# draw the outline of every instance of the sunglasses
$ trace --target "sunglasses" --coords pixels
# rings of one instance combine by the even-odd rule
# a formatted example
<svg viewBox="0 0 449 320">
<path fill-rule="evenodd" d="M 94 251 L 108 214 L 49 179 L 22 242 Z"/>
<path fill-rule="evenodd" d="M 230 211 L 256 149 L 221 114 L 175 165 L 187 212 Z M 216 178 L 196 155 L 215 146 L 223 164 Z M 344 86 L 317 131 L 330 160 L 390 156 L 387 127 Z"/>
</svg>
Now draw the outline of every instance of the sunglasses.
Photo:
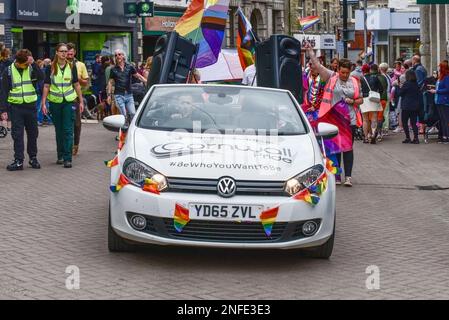
<svg viewBox="0 0 449 320">
<path fill-rule="evenodd" d="M 119 53 L 120 54 L 115 54 L 115 56 L 123 56 L 123 54 Z"/>
</svg>

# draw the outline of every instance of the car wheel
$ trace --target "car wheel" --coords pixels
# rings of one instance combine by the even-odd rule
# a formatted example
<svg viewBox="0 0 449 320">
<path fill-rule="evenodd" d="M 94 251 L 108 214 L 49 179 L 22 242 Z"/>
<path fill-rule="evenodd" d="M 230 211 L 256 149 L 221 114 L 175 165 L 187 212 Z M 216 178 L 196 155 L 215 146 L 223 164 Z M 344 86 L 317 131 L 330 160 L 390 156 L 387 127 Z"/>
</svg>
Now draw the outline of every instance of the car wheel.
<svg viewBox="0 0 449 320">
<path fill-rule="evenodd" d="M 110 210 L 109 209 L 108 230 L 108 248 L 110 252 L 132 252 L 136 250 L 135 246 L 127 242 L 114 231 L 111 224 Z"/>
<path fill-rule="evenodd" d="M 329 238 L 327 242 L 320 246 L 319 247 L 311 248 L 309 252 L 310 256 L 310 257 L 320 259 L 329 259 L 331 256 L 333 251 L 335 235 L 335 222 L 334 224 L 334 228 L 332 236 Z"/>
</svg>

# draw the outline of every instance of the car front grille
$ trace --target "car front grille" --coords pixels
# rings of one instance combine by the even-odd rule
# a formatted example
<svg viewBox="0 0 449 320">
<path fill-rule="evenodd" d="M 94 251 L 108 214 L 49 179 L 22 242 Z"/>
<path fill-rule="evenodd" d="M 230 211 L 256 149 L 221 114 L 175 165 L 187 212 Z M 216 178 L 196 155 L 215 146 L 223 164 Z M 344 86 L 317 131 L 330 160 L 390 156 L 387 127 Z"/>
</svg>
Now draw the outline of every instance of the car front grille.
<svg viewBox="0 0 449 320">
<path fill-rule="evenodd" d="M 274 224 L 271 236 L 267 237 L 261 222 L 254 222 L 242 223 L 231 221 L 214 221 L 192 220 L 185 226 L 182 232 L 177 232 L 174 227 L 174 220 L 170 218 L 159 218 L 143 215 L 147 221 L 147 228 L 141 232 L 165 238 L 179 240 L 206 242 L 237 243 L 276 243 L 297 240 L 307 237 L 302 232 L 302 227 L 306 221 L 296 222 L 278 222 Z M 314 219 L 317 224 L 319 229 L 321 225 L 321 219 Z M 134 213 L 127 213 L 128 219 L 130 219 Z"/>
<path fill-rule="evenodd" d="M 205 179 L 183 178 L 167 178 L 169 186 L 169 191 L 174 192 L 184 192 L 205 193 L 216 194 L 217 192 L 218 179 Z M 237 188 L 236 195 L 268 195 L 287 196 L 284 190 L 284 181 L 250 181 L 238 180 L 236 182 Z"/>
</svg>

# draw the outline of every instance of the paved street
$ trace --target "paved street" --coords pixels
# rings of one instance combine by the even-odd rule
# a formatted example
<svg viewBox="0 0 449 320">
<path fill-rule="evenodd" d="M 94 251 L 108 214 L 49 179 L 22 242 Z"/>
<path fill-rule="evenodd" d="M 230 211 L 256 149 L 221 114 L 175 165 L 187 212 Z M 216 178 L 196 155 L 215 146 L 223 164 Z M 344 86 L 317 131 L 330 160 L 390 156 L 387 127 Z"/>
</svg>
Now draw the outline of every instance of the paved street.
<svg viewBox="0 0 449 320">
<path fill-rule="evenodd" d="M 306 258 L 295 252 L 238 251 L 173 248 L 153 248 L 135 253 L 112 254 L 107 251 L 107 231 L 108 171 L 102 161 L 112 159 L 116 145 L 114 134 L 93 123 L 83 126 L 80 154 L 74 161 L 74 169 L 68 170 L 56 165 L 54 134 L 53 127 L 42 128 L 39 142 L 42 171 L 27 169 L 23 172 L 10 173 L 3 169 L 12 158 L 12 145 L 10 137 L 0 140 L 0 218 L 0 299 L 267 299 L 449 299 L 449 190 L 420 190 L 419 186 L 437 185 L 449 189 L 449 146 L 434 144 L 414 146 L 400 144 L 402 136 L 388 137 L 384 143 L 374 146 L 356 143 L 355 187 L 351 190 L 339 186 L 337 234 L 334 253 L 330 261 Z M 66 268 L 72 264 L 80 268 L 80 290 L 67 290 L 66 285 Z M 368 266 L 378 266 L 380 273 L 380 290 L 368 290 L 366 285 Z"/>
</svg>

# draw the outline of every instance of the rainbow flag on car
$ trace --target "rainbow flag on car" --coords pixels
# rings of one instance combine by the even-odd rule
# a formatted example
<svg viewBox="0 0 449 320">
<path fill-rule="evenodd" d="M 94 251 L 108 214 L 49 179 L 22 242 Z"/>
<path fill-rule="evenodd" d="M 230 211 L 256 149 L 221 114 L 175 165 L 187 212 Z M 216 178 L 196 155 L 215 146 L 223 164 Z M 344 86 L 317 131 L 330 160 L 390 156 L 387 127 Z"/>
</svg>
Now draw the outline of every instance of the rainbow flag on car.
<svg viewBox="0 0 449 320">
<path fill-rule="evenodd" d="M 255 53 L 255 45 L 259 40 L 253 31 L 252 26 L 250 22 L 244 14 L 240 7 L 239 7 L 237 11 L 238 21 L 237 46 L 240 61 L 243 71 L 249 66 L 254 64 L 253 54 Z"/>
<path fill-rule="evenodd" d="M 272 229 L 278 215 L 279 211 L 279 207 L 277 207 L 266 211 L 265 211 L 261 214 L 260 218 L 262 222 L 263 227 L 267 236 L 270 237 L 272 233 Z"/>
<path fill-rule="evenodd" d="M 189 210 L 185 208 L 180 205 L 176 204 L 174 216 L 174 226 L 177 232 L 181 233 L 186 225 L 190 222 L 189 211 Z"/>
</svg>

